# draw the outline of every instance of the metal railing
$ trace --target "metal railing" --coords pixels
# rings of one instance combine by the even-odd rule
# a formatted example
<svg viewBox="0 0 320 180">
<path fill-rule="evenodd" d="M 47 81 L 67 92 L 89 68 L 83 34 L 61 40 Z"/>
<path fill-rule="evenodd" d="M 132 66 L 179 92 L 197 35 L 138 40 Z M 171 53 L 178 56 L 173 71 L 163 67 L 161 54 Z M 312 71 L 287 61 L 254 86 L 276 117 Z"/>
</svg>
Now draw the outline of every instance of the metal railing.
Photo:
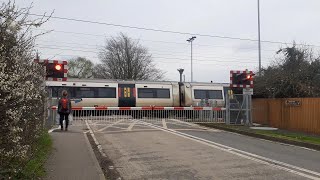
<svg viewBox="0 0 320 180">
<path fill-rule="evenodd" d="M 226 108 L 198 107 L 72 107 L 72 116 L 73 122 L 89 120 L 99 121 L 103 121 L 116 122 L 120 120 L 132 120 L 136 119 L 147 122 L 160 122 L 164 120 L 177 120 L 185 122 L 202 123 L 225 123 L 226 115 Z M 51 109 L 49 118 L 53 124 L 59 124 L 59 116 L 57 112 L 57 109 L 54 105 Z"/>
</svg>

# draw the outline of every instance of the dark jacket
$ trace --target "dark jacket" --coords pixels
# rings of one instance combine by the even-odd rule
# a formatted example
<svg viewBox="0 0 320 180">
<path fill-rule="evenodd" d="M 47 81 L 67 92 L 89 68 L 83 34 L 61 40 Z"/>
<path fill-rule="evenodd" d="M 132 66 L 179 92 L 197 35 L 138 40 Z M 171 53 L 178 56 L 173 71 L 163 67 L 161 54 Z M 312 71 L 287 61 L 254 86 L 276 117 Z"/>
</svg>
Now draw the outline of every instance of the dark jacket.
<svg viewBox="0 0 320 180">
<path fill-rule="evenodd" d="M 58 113 L 70 114 L 72 112 L 71 101 L 68 97 L 67 100 L 68 98 L 68 109 L 66 110 L 62 109 L 62 104 L 61 100 L 66 97 L 61 97 L 63 98 L 59 99 L 58 106 Z"/>
</svg>

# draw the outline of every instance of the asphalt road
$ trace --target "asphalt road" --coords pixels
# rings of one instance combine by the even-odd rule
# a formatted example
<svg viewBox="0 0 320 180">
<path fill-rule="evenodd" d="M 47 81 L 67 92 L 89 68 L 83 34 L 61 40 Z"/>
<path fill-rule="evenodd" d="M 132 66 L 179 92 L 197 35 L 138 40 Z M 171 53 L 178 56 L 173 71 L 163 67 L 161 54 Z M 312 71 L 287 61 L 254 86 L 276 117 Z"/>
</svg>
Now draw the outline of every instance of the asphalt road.
<svg viewBox="0 0 320 180">
<path fill-rule="evenodd" d="M 302 167 L 313 171 L 320 172 L 320 152 L 318 151 L 308 149 L 290 145 L 269 141 L 237 134 L 223 131 L 219 133 L 206 132 L 188 131 L 183 131 L 185 133 L 199 137 L 208 140 L 212 141 L 235 148 L 251 153 L 253 153 L 265 157 L 283 162 L 296 166 Z"/>
<path fill-rule="evenodd" d="M 320 178 L 320 156 L 320 152 L 281 144 L 253 138 L 213 129 L 206 130 L 200 127 L 172 120 L 160 120 L 147 123 L 140 121 L 131 120 L 105 121 L 96 121 L 87 121 L 97 140 L 101 146 L 104 153 L 112 160 L 120 174 L 125 179 L 313 179 Z"/>
</svg>

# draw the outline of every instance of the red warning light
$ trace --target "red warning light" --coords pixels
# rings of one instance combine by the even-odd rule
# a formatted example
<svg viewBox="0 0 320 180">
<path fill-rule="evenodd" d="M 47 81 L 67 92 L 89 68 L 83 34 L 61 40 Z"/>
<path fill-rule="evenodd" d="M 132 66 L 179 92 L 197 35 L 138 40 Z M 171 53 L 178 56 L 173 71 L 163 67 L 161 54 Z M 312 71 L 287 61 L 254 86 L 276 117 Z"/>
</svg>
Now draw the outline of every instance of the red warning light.
<svg viewBox="0 0 320 180">
<path fill-rule="evenodd" d="M 247 79 L 251 79 L 251 75 L 247 75 L 246 78 Z"/>
<path fill-rule="evenodd" d="M 56 64 L 58 65 L 55 65 L 55 69 L 59 71 L 63 68 L 62 67 L 60 64 Z"/>
</svg>

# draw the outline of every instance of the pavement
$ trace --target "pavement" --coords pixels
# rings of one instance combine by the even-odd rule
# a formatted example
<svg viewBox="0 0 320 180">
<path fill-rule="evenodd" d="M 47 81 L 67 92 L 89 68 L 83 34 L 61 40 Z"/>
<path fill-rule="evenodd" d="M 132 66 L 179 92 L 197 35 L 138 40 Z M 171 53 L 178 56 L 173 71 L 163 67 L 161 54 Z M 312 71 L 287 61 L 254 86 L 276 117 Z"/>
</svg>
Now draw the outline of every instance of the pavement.
<svg viewBox="0 0 320 180">
<path fill-rule="evenodd" d="M 87 137 L 84 133 L 86 127 L 82 125 L 69 125 L 69 131 L 61 131 L 59 128 L 50 133 L 53 140 L 53 149 L 51 154 L 49 157 L 45 166 L 47 172 L 47 176 L 43 179 L 50 180 L 90 180 L 88 179 L 96 180 L 100 180 L 105 179 L 104 175 L 95 156 Z"/>
<path fill-rule="evenodd" d="M 115 169 L 117 170 L 123 179 L 320 179 L 319 167 L 317 165 L 319 162 L 320 152 L 282 144 L 276 143 L 239 135 L 214 129 L 209 129 L 171 119 L 168 120 L 160 119 L 147 123 L 140 120 L 127 119 L 110 121 L 91 120 L 86 121 L 97 141 L 101 146 L 101 150 L 113 161 Z"/>
</svg>

